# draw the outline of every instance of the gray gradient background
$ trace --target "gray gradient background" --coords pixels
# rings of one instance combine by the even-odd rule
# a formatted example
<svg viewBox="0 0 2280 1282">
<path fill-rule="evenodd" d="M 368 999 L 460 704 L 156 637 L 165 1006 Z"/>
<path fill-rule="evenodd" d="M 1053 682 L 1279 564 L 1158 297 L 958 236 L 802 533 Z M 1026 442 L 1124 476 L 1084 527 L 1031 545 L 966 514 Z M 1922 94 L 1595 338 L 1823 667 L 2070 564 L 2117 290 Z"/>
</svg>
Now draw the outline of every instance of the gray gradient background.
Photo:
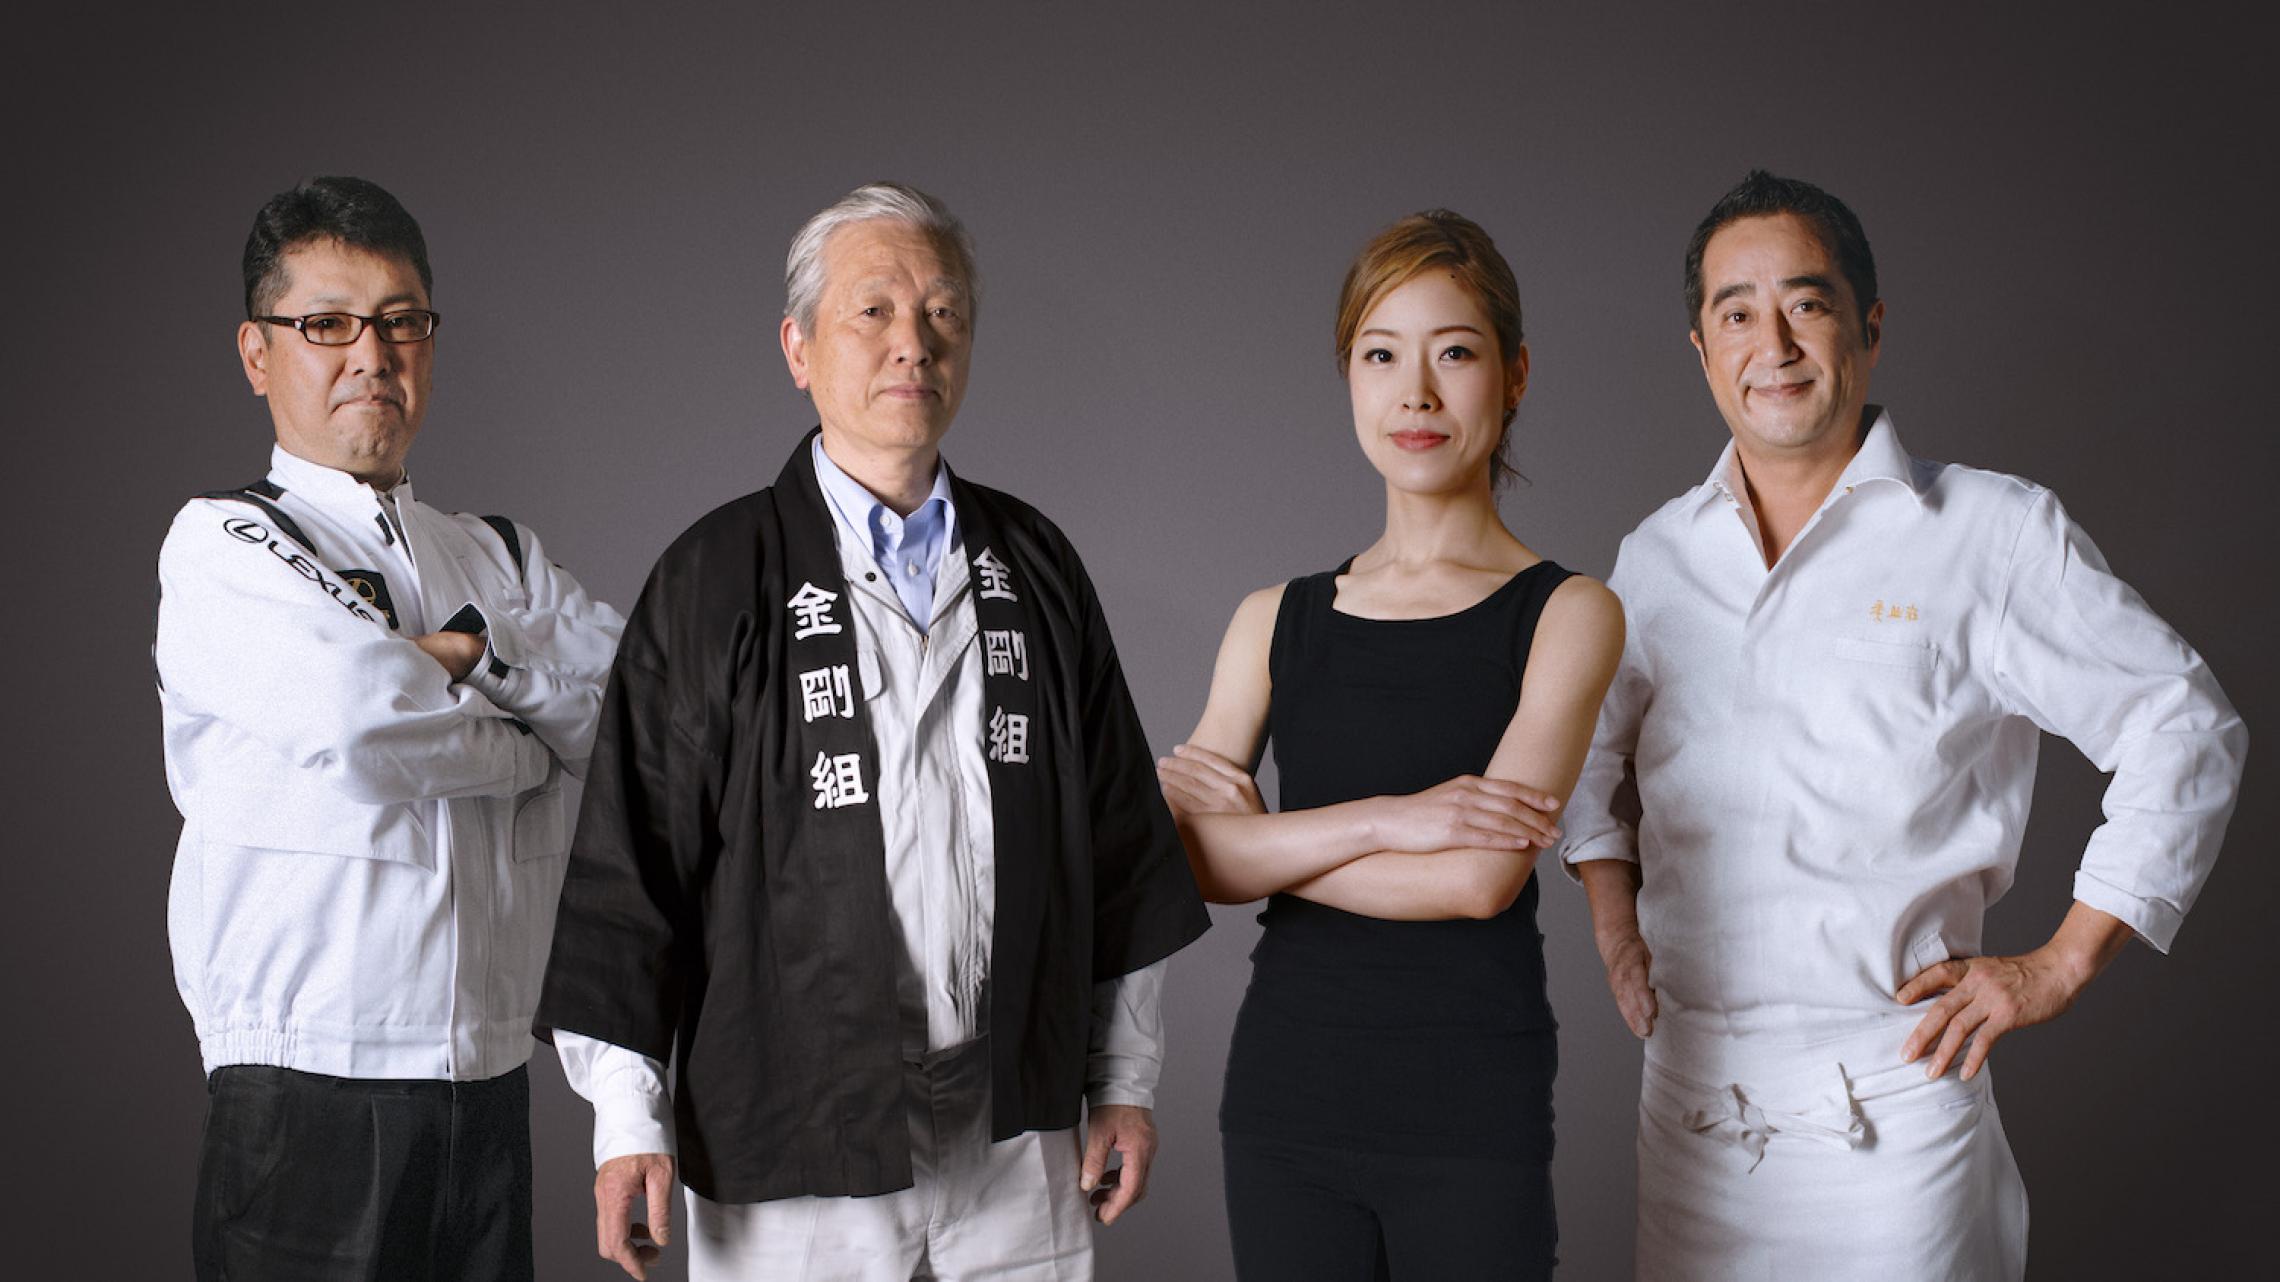
<svg viewBox="0 0 2280 1282">
<path fill-rule="evenodd" d="M 1718 194 L 1752 164 L 1815 178 L 1858 208 L 1879 251 L 1890 318 L 1875 387 L 1915 452 L 2023 473 L 2056 487 L 2123 575 L 2202 649 L 2256 730 L 2273 734 L 2274 544 L 2270 526 L 2271 98 L 2247 23 L 2194 3 L 2023 16 L 1990 6 L 1410 6 L 1141 9 L 866 5 L 697 19 L 619 5 L 183 7 L 12 27 L 7 86 L 11 298 L 1 374 L 17 481 L 9 500 L 9 1084 L 12 1203 L 54 1277 L 180 1277 L 203 1096 L 192 1031 L 172 989 L 162 914 L 177 819 L 165 794 L 148 662 L 153 555 L 183 496 L 260 473 L 269 429 L 233 358 L 241 238 L 263 197 L 311 173 L 367 174 L 400 194 L 429 233 L 443 313 L 435 404 L 413 462 L 423 498 L 523 518 L 602 596 L 627 604 L 655 553 L 697 514 L 769 479 L 808 418 L 775 349 L 782 249 L 803 215 L 862 180 L 893 175 L 944 195 L 979 237 L 986 288 L 971 392 L 947 450 L 961 470 L 1039 502 L 1088 554 L 1153 741 L 1168 749 L 1199 713 L 1220 628 L 1244 590 L 1330 565 L 1375 537 L 1382 507 L 1325 349 L 1338 276 L 1362 239 L 1399 213 L 1446 204 L 1483 222 L 1518 269 L 1535 361 L 1506 516 L 1537 550 L 1603 576 L 1626 529 L 1705 472 L 1725 436 L 1686 342 L 1677 284 L 1684 236 Z M 2007 1040 L 1996 1057 L 2005 1120 L 2032 1195 L 2035 1277 L 2236 1277 L 2272 1216 L 2272 794 L 2256 772 L 2214 881 L 2167 961 L 2134 946 L 2063 1022 Z M 1104 1279 L 1226 1277 L 1214 1104 L 1253 927 L 1249 910 L 1219 910 L 1217 931 L 1174 963 L 1161 1156 L 1147 1205 L 1099 1241 Z M 1542 906 L 1562 1036 L 1557 1175 L 1568 1277 L 1628 1275 L 1637 1049 L 1606 1001 L 1581 895 L 1555 877 Z M 2077 753 L 2050 745 L 2017 888 L 1993 915 L 1991 946 L 2026 948 L 2055 926 L 2102 784 Z M 544 1050 L 533 1060 L 542 1277 L 612 1277 L 591 1255 L 587 1113 Z M 574 337 L 580 311 L 607 312 L 617 333 Z M 314 107 L 349 93 L 340 124 Z"/>
</svg>

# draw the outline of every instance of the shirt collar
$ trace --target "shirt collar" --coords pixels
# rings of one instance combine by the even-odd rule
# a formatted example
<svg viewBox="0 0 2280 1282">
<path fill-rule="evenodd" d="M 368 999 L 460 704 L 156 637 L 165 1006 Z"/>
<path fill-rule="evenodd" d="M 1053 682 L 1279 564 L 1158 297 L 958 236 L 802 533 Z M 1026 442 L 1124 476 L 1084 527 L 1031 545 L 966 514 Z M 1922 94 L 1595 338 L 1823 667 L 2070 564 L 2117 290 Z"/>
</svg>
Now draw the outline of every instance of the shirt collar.
<svg viewBox="0 0 2280 1282">
<path fill-rule="evenodd" d="M 1875 419 L 1835 486 L 1831 494 L 1849 493 L 1859 485 L 1882 481 L 1898 484 L 1920 503 L 1924 502 L 1917 468 L 1899 440 L 1889 411 L 1878 406 Z M 1743 498 L 1740 466 L 1735 442 L 1729 437 L 1713 468 L 1697 492 L 1697 504 L 1716 497 Z"/>
<path fill-rule="evenodd" d="M 319 507 L 351 511 L 362 515 L 383 498 L 389 498 L 399 505 L 412 502 L 413 493 L 408 473 L 391 489 L 378 489 L 343 471 L 322 465 L 293 454 L 277 443 L 272 449 L 270 477 L 282 488 Z"/>
<path fill-rule="evenodd" d="M 908 519 L 897 517 L 872 492 L 842 470 L 823 449 L 820 434 L 810 443 L 818 482 L 843 530 L 876 557 L 881 549 L 881 517 L 891 517 L 913 528 L 905 536 L 922 535 L 934 512 L 939 512 L 943 536 L 932 545 L 938 550 L 955 544 L 956 525 L 946 463 L 938 459 L 932 487 L 927 497 Z"/>
</svg>

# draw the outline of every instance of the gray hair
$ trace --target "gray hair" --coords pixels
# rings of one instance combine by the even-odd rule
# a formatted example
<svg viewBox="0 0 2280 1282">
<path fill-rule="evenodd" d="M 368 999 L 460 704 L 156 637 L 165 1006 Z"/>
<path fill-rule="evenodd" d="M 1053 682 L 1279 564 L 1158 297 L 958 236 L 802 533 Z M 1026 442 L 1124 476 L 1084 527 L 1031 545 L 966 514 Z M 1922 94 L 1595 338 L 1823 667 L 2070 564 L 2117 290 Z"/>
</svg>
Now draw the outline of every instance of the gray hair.
<svg viewBox="0 0 2280 1282">
<path fill-rule="evenodd" d="M 823 250 L 832 233 L 846 225 L 877 219 L 890 219 L 906 223 L 931 236 L 965 286 L 969 313 L 975 308 L 979 291 L 972 240 L 965 227 L 940 200 L 907 184 L 876 182 L 859 187 L 810 218 L 793 238 L 786 262 L 786 298 L 784 314 L 793 319 L 804 333 L 812 333 L 816 310 L 824 285 Z"/>
</svg>

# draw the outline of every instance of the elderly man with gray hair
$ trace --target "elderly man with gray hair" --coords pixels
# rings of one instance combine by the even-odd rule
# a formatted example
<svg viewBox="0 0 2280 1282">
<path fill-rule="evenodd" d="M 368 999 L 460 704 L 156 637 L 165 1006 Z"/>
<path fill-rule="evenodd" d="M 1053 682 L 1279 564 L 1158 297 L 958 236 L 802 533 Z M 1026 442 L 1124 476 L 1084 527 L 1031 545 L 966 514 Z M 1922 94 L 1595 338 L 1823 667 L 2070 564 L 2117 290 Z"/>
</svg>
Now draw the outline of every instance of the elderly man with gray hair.
<svg viewBox="0 0 2280 1282">
<path fill-rule="evenodd" d="M 1208 926 L 1099 605 L 1081 562 L 1059 529 L 1027 504 L 953 475 L 938 452 L 965 390 L 977 291 L 969 237 L 940 201 L 906 186 L 862 186 L 808 221 L 788 255 L 782 351 L 819 417 L 773 485 L 706 515 L 664 553 L 633 612 L 609 685 L 537 1020 L 576 1090 L 596 1106 L 598 1251 L 640 1279 L 668 1239 L 672 1182 L 686 1184 L 693 1278 L 1089 1278 L 1088 1210 L 1110 1223 L 1141 1197 L 1153 1149 L 1162 961 Z"/>
</svg>

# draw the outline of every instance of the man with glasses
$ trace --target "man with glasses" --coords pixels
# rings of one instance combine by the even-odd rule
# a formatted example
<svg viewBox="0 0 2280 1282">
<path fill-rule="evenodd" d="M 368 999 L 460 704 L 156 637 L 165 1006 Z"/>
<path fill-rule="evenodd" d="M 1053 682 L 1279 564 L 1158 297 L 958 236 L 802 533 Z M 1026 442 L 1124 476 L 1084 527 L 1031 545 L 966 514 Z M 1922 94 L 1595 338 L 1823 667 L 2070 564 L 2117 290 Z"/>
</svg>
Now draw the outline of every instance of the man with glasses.
<svg viewBox="0 0 2280 1282">
<path fill-rule="evenodd" d="M 277 440 L 265 480 L 193 498 L 177 516 L 161 550 L 157 659 L 168 783 L 185 821 L 174 865 L 169 924 L 177 981 L 200 1041 L 210 1092 L 195 1205 L 193 1255 L 200 1279 L 529 1279 L 533 1273 L 527 1076 L 523 1064 L 568 843 L 562 776 L 583 771 L 621 618 L 550 561 L 532 531 L 504 518 L 444 514 L 415 499 L 403 463 L 426 412 L 438 319 L 421 229 L 392 195 L 360 178 L 318 178 L 272 198 L 258 213 L 243 258 L 247 311 L 237 345 L 251 389 L 267 401 Z"/>
</svg>

